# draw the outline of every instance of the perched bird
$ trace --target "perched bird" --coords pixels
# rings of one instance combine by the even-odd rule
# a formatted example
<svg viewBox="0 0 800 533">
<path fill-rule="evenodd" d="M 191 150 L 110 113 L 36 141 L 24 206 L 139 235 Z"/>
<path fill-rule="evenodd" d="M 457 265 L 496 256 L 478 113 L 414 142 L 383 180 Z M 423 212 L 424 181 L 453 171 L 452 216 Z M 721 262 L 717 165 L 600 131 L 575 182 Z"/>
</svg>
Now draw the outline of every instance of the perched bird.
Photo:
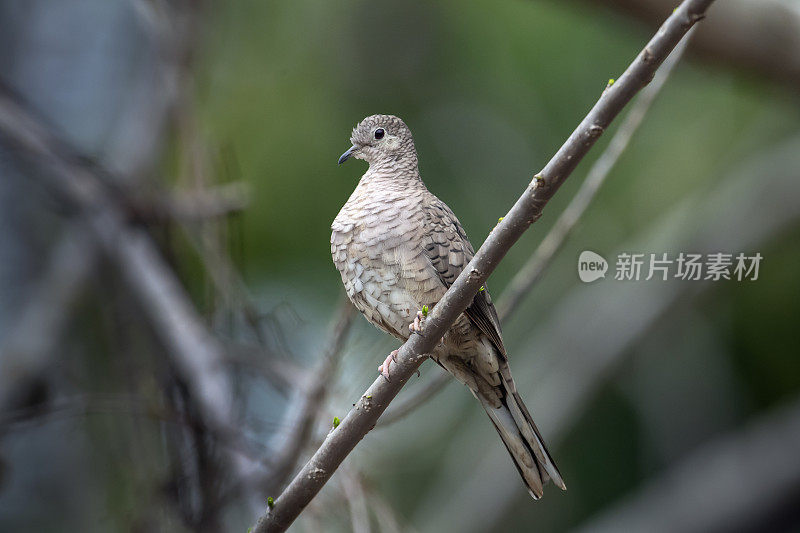
<svg viewBox="0 0 800 533">
<path fill-rule="evenodd" d="M 331 249 L 334 263 L 341 275 L 348 297 L 373 325 L 403 341 L 424 327 L 423 309 L 434 307 L 475 254 L 460 222 L 448 206 L 428 190 L 420 177 L 417 154 L 410 130 L 400 118 L 390 115 L 372 115 L 355 126 L 350 139 L 353 146 L 339 158 L 339 165 L 351 157 L 368 161 L 369 168 L 332 224 Z M 537 500 L 542 496 L 544 483 L 549 479 L 565 491 L 564 482 L 517 390 L 510 372 L 497 314 L 486 289 L 482 288 L 430 355 L 432 359 L 468 387 L 484 408 L 506 446 L 532 497 Z M 390 367 L 397 353 L 395 349 L 378 369 L 389 380 Z"/>
</svg>

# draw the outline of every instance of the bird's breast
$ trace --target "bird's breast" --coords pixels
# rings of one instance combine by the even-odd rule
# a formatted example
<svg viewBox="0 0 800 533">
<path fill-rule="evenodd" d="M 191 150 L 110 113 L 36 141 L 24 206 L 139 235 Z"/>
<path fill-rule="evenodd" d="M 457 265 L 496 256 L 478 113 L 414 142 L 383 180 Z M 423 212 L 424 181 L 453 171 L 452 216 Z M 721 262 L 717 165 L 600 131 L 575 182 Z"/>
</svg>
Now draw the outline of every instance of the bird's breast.
<svg viewBox="0 0 800 533">
<path fill-rule="evenodd" d="M 337 216 L 332 225 L 331 250 L 334 262 L 341 275 L 348 296 L 358 309 L 375 325 L 396 336 L 403 338 L 408 336 L 408 324 L 423 303 L 430 304 L 425 297 L 429 266 L 427 261 L 421 261 L 422 245 L 421 224 L 417 218 L 422 216 L 420 204 L 413 198 L 397 196 L 361 195 L 354 193 Z"/>
</svg>

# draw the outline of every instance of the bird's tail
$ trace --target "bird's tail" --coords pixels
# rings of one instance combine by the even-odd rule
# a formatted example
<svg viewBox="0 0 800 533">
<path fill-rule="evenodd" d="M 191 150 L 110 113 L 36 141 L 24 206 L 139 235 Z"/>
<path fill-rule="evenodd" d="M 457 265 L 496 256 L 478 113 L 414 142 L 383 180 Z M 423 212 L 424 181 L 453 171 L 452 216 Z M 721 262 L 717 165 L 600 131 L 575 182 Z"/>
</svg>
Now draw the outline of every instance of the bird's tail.
<svg viewBox="0 0 800 533">
<path fill-rule="evenodd" d="M 552 458 L 546 448 L 543 440 L 531 416 L 510 379 L 506 379 L 504 384 L 506 393 L 499 408 L 479 397 L 483 406 L 501 437 L 532 497 L 537 500 L 542 497 L 544 484 L 550 479 L 563 490 L 567 490 L 564 482 Z"/>
</svg>

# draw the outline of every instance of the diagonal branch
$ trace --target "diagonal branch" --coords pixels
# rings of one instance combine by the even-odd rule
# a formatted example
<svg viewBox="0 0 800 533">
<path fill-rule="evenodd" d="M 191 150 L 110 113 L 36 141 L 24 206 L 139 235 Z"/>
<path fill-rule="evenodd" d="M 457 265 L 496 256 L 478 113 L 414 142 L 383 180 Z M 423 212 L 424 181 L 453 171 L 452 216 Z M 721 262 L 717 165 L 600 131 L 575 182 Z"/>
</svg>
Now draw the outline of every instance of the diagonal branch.
<svg viewBox="0 0 800 533">
<path fill-rule="evenodd" d="M 668 322 L 664 317 L 680 312 L 686 305 L 711 288 L 711 281 L 687 283 L 674 278 L 668 281 L 651 284 L 602 283 L 590 291 L 577 289 L 563 298 L 536 327 L 529 342 L 529 351 L 535 346 L 538 355 L 528 374 L 536 376 L 530 403 L 537 406 L 537 422 L 548 431 L 547 442 L 556 448 L 587 408 L 597 392 L 634 353 L 632 349 L 650 331 Z M 800 195 L 799 165 L 800 135 L 763 150 L 755 157 L 736 163 L 736 170 L 713 190 L 695 194 L 617 250 L 641 249 L 643 242 L 661 249 L 693 250 L 703 254 L 719 250 L 754 250 L 794 226 L 800 217 L 800 205 L 783 200 Z M 466 533 L 490 530 L 515 505 L 517 485 L 503 481 L 507 458 L 504 450 L 492 449 L 471 463 L 471 476 L 456 489 L 448 491 L 446 498 L 436 500 L 435 509 L 416 516 L 432 530 L 445 528 Z M 428 495 L 441 493 L 449 472 L 461 471 L 464 465 L 450 458 L 443 467 L 442 481 L 427 488 Z M 481 500 L 481 507 L 464 509 L 463 501 Z M 752 176 L 764 176 L 756 186 L 752 181 Z M 598 316 L 598 302 L 602 302 L 602 317 Z M 485 486 L 494 487 L 490 494 L 485 493 Z"/>
<path fill-rule="evenodd" d="M 679 61 L 691 38 L 691 32 L 676 48 L 656 74 L 651 84 L 643 90 L 602 154 L 592 166 L 578 191 L 534 252 L 513 278 L 498 300 L 497 309 L 501 324 L 509 319 L 542 276 L 577 224 L 618 160 L 675 66 Z M 420 389 L 391 408 L 381 419 L 378 426 L 385 427 L 403 418 L 427 402 L 452 381 L 451 376 L 442 371 Z"/>
<path fill-rule="evenodd" d="M 555 255 L 561 248 L 577 224 L 623 152 L 643 120 L 645 115 L 675 66 L 679 61 L 691 38 L 691 31 L 665 62 L 663 66 L 655 75 L 651 84 L 643 90 L 613 137 L 606 149 L 592 166 L 580 188 L 568 205 L 558 218 L 550 231 L 539 245 L 530 259 L 517 273 L 506 288 L 498 305 L 498 313 L 502 320 L 511 316 L 518 307 L 524 297 L 538 281 L 550 265 Z"/>
<path fill-rule="evenodd" d="M 669 18 L 615 84 L 606 89 L 596 104 L 557 153 L 535 178 L 502 221 L 495 227 L 469 264 L 430 314 L 423 334 L 413 336 L 401 347 L 393 380 L 376 379 L 336 429 L 330 433 L 317 451 L 278 498 L 269 513 L 259 519 L 254 532 L 282 531 L 288 528 L 324 485 L 341 463 L 357 444 L 374 426 L 382 413 L 451 325 L 466 308 L 498 263 L 529 226 L 541 216 L 543 208 L 608 126 L 635 94 L 650 82 L 656 70 L 695 22 L 701 19 L 713 0 L 686 0 Z"/>
</svg>

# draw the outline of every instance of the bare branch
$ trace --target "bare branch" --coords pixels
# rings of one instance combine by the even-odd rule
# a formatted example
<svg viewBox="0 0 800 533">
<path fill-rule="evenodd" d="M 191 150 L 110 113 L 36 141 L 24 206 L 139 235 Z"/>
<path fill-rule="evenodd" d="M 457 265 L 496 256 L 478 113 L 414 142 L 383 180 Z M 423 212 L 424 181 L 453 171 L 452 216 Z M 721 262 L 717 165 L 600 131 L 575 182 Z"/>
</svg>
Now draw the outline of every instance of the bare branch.
<svg viewBox="0 0 800 533">
<path fill-rule="evenodd" d="M 556 447 L 591 403 L 597 392 L 633 352 L 632 348 L 654 327 L 667 322 L 665 315 L 682 309 L 682 304 L 712 286 L 711 282 L 687 282 L 674 279 L 654 284 L 602 284 L 589 291 L 577 289 L 563 298 L 552 308 L 531 337 L 529 349 L 539 354 L 529 370 L 536 378 L 530 403 L 537 406 L 536 418 L 541 428 L 547 428 L 549 445 Z M 736 170 L 713 191 L 696 194 L 668 215 L 654 222 L 652 229 L 621 246 L 619 250 L 637 250 L 644 244 L 708 253 L 718 250 L 753 250 L 796 224 L 800 211 L 798 204 L 784 199 L 800 196 L 799 166 L 800 136 L 796 136 L 760 153 L 756 157 L 736 163 Z M 445 500 L 437 499 L 434 514 L 421 516 L 433 530 L 443 526 L 467 533 L 489 530 L 516 502 L 517 484 L 505 482 L 505 450 L 491 449 L 472 465 L 472 477 L 455 490 L 450 490 Z M 482 506 L 465 510 L 461 502 L 481 498 Z M 441 487 L 435 484 L 428 489 L 431 494 L 441 494 Z M 461 471 L 463 464 L 454 462 L 452 468 Z M 597 302 L 602 302 L 602 316 L 598 316 Z M 492 494 L 486 495 L 485 486 L 493 486 Z M 763 176 L 755 185 L 751 176 Z"/>
<path fill-rule="evenodd" d="M 579 190 L 532 255 L 520 269 L 498 300 L 497 307 L 501 323 L 510 319 L 518 307 L 540 279 L 586 210 L 621 155 L 675 66 L 679 61 L 691 38 L 691 31 L 659 69 L 650 85 L 643 90 L 604 151 L 590 169 Z M 403 418 L 432 398 L 453 380 L 448 373 L 440 372 L 421 389 L 387 411 L 378 423 L 378 427 L 385 427 Z"/>
<path fill-rule="evenodd" d="M 174 366 L 191 390 L 204 423 L 221 437 L 234 435 L 235 422 L 233 396 L 225 371 L 223 351 L 219 343 L 208 331 L 183 288 L 145 231 L 126 224 L 123 207 L 119 205 L 103 184 L 104 171 L 93 166 L 49 131 L 45 125 L 17 102 L 13 94 L 4 88 L 0 88 L 0 136 L 41 171 L 34 174 L 67 203 L 80 211 L 81 218 L 110 259 L 116 264 L 123 278 L 147 314 L 152 326 L 171 354 Z M 258 465 L 242 454 L 234 453 L 228 456 L 237 474 L 243 477 L 258 470 Z"/>
<path fill-rule="evenodd" d="M 689 29 L 700 19 L 713 0 L 686 0 L 669 18 L 615 84 L 605 90 L 599 100 L 562 147 L 529 186 L 506 216 L 494 229 L 470 262 L 428 317 L 423 335 L 413 335 L 401 348 L 392 382 L 377 378 L 337 428 L 329 434 L 319 449 L 275 502 L 273 509 L 259 520 L 254 532 L 283 531 L 291 524 L 314 497 L 353 448 L 374 426 L 382 413 L 446 331 L 465 309 L 499 262 L 529 226 L 539 218 L 545 205 L 612 121 L 639 90 L 649 83 L 656 70 Z"/>
<path fill-rule="evenodd" d="M 507 287 L 498 304 L 498 313 L 502 320 L 510 318 L 522 301 L 550 265 L 555 254 L 559 251 L 604 182 L 643 120 L 645 115 L 675 66 L 679 61 L 691 39 L 691 31 L 676 48 L 656 74 L 651 84 L 643 90 L 606 148 L 591 168 L 580 188 L 531 257 L 516 274 Z"/>
</svg>

